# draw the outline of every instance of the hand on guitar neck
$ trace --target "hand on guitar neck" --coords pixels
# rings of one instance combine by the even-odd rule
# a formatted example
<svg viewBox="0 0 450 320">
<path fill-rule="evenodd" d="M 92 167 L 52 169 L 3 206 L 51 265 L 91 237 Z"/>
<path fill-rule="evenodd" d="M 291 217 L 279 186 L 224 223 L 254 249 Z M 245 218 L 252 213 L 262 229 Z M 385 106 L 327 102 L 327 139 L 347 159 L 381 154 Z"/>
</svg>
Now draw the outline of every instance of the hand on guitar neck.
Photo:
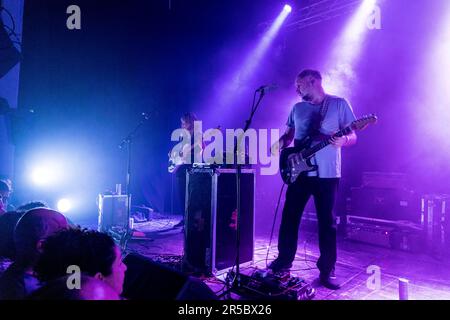
<svg viewBox="0 0 450 320">
<path fill-rule="evenodd" d="M 352 133 L 346 135 L 340 136 L 336 136 L 334 135 L 330 137 L 330 144 L 331 144 L 336 147 L 339 148 L 346 146 L 350 146 L 356 143 L 356 139 L 357 139 L 356 135 L 354 132 L 350 132 Z"/>
</svg>

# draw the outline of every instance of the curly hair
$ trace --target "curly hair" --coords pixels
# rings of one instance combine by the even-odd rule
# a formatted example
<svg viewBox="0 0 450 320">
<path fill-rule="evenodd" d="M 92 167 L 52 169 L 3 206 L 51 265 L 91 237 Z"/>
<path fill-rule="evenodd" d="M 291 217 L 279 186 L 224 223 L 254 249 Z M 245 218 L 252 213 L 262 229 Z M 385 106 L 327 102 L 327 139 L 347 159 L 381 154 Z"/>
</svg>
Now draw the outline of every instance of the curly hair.
<svg viewBox="0 0 450 320">
<path fill-rule="evenodd" d="M 25 213 L 26 212 L 33 209 L 40 208 L 49 208 L 49 206 L 43 201 L 32 201 L 23 204 L 16 208 L 16 211 Z"/>
<path fill-rule="evenodd" d="M 35 268 L 39 280 L 46 282 L 67 275 L 68 266 L 75 265 L 80 268 L 81 272 L 89 276 L 95 276 L 98 272 L 107 277 L 112 274 L 112 266 L 116 258 L 115 245 L 114 240 L 107 234 L 92 230 L 82 229 L 78 227 L 61 231 L 52 236 L 48 237 L 43 244 L 42 251 Z"/>
</svg>

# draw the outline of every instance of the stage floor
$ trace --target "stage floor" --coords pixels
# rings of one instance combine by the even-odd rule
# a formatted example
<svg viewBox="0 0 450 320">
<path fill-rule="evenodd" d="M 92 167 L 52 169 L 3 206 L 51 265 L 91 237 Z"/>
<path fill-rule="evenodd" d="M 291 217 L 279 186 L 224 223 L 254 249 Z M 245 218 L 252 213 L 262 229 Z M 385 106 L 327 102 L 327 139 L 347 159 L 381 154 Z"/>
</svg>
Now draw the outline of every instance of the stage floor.
<svg viewBox="0 0 450 320">
<path fill-rule="evenodd" d="M 315 300 L 399 300 L 399 278 L 405 278 L 409 280 L 409 300 L 450 300 L 450 262 L 424 254 L 418 254 L 389 249 L 351 241 L 338 237 L 338 261 L 336 267 L 336 275 L 342 283 L 342 289 L 335 291 L 329 290 L 319 285 L 317 278 L 319 274 L 315 264 L 319 254 L 317 236 L 314 232 L 300 231 L 298 250 L 291 274 L 302 278 L 311 284 L 316 290 Z M 180 220 L 173 216 L 160 216 L 148 222 L 137 224 L 135 228 L 147 234 L 147 238 L 131 240 L 128 246 L 129 250 L 139 253 L 152 259 L 177 268 L 181 267 L 181 257 L 183 249 L 183 233 L 182 228 L 173 228 Z M 269 237 L 259 236 L 255 241 L 254 267 L 261 269 L 265 268 L 267 248 L 270 241 Z M 370 275 L 367 271 L 368 266 L 378 266 L 380 270 L 380 288 L 376 290 L 371 289 L 367 284 Z M 203 279 L 214 291 L 218 291 L 224 287 L 216 278 Z M 268 264 L 277 256 L 276 239 L 274 237 L 268 257 Z M 251 272 L 244 268 L 242 273 Z"/>
</svg>

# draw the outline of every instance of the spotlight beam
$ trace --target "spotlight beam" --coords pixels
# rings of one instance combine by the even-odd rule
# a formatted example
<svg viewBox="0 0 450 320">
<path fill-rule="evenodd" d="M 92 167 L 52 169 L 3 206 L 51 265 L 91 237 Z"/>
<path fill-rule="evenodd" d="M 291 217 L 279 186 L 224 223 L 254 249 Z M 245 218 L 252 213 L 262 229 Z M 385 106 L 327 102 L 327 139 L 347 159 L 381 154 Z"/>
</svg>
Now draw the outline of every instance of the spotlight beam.
<svg viewBox="0 0 450 320">
<path fill-rule="evenodd" d="M 366 23 L 367 19 L 372 11 L 376 2 L 375 0 L 364 0 L 348 22 L 338 38 L 336 40 L 330 56 L 329 57 L 323 68 L 324 72 L 324 87 L 331 93 L 347 96 L 351 96 L 350 88 L 356 76 L 354 72 L 354 67 L 359 60 L 365 37 L 368 30 Z"/>
<path fill-rule="evenodd" d="M 440 159 L 450 159 L 450 140 L 448 139 L 450 132 L 450 95 L 448 75 L 450 68 L 450 4 L 448 4 L 446 9 L 443 9 L 442 17 L 433 35 L 433 39 L 430 45 L 423 65 L 419 70 L 418 84 L 421 88 L 416 99 L 419 101 L 425 101 L 428 106 L 427 111 L 423 112 L 420 103 L 415 102 L 411 102 L 411 105 L 418 105 L 418 111 L 414 114 L 416 122 L 419 128 L 416 132 L 417 135 L 415 141 L 427 146 L 427 148 L 432 146 L 440 150 L 440 156 L 436 155 L 436 160 Z"/>
<path fill-rule="evenodd" d="M 285 5 L 274 21 L 270 25 L 270 26 L 260 39 L 256 45 L 245 57 L 245 59 L 242 64 L 223 81 L 217 94 L 215 99 L 211 99 L 215 102 L 216 108 L 210 110 L 208 116 L 205 118 L 217 117 L 217 112 L 221 112 L 222 120 L 225 121 L 227 117 L 231 116 L 230 113 L 224 113 L 223 110 L 226 110 L 229 106 L 234 105 L 238 98 L 241 98 L 240 93 L 243 93 L 242 89 L 251 79 L 255 72 L 260 66 L 262 61 L 286 19 L 289 16 L 292 9 L 289 5 Z"/>
<path fill-rule="evenodd" d="M 285 20 L 291 11 L 285 8 L 291 8 L 285 6 L 281 12 L 272 24 L 270 28 L 265 33 L 255 49 L 249 54 L 240 71 L 239 72 L 240 76 L 238 77 L 241 79 L 247 79 L 254 71 L 259 64 L 265 54 L 276 36 L 282 25 Z"/>
</svg>

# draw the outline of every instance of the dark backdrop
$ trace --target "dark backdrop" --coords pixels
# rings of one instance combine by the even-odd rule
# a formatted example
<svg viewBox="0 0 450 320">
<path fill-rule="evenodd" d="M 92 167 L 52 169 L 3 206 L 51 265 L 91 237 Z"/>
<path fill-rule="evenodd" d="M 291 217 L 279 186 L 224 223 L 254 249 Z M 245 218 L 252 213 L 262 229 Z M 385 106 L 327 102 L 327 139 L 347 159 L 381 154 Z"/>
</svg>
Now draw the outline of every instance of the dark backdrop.
<svg viewBox="0 0 450 320">
<path fill-rule="evenodd" d="M 212 0 L 180 1 L 172 0 L 169 10 L 169 1 L 63 0 L 28 0 L 25 6 L 23 41 L 23 58 L 19 107 L 35 109 L 35 116 L 17 131 L 17 190 L 24 197 L 47 197 L 38 191 L 28 190 L 25 173 L 33 152 L 49 149 L 67 150 L 76 154 L 82 174 L 77 175 L 73 189 L 83 189 L 88 216 L 95 220 L 95 195 L 119 182 L 125 183 L 126 153 L 116 147 L 126 134 L 139 122 L 141 112 L 147 112 L 152 116 L 134 140 L 132 191 L 136 202 L 154 206 L 162 212 L 170 209 L 171 176 L 166 173 L 167 153 L 171 146 L 170 134 L 179 124 L 180 114 L 193 110 L 201 117 L 205 116 L 205 126 L 243 127 L 252 97 L 251 90 L 238 97 L 233 105 L 218 107 L 212 97 L 217 91 L 219 79 L 236 69 L 250 47 L 260 38 L 264 28 L 261 24 L 275 18 L 285 2 L 278 1 L 218 1 Z M 414 115 L 427 108 L 425 101 L 412 101 L 408 98 L 418 85 L 417 71 L 422 62 L 434 31 L 433 23 L 446 1 L 441 0 L 425 1 L 394 0 L 381 2 L 383 29 L 368 32 L 360 63 L 354 67 L 359 79 L 349 99 L 358 115 L 375 112 L 380 118 L 379 124 L 360 134 L 359 145 L 344 151 L 343 177 L 338 210 L 342 211 L 351 186 L 360 186 L 362 171 L 394 171 L 408 173 L 412 188 L 419 192 L 448 192 L 449 168 L 445 165 L 450 158 L 442 150 L 434 149 L 432 157 L 427 143 L 415 141 L 417 129 Z M 257 128 L 283 128 L 294 98 L 293 79 L 299 70 L 306 67 L 319 67 L 330 51 L 330 46 L 348 20 L 346 16 L 297 31 L 280 33 L 247 86 L 254 89 L 262 84 L 277 82 L 281 88 L 266 97 L 252 125 Z M 268 231 L 281 182 L 278 176 L 267 177 L 257 176 L 257 231 Z M 80 5 L 82 12 L 82 30 L 69 32 L 66 27 L 66 7 L 72 4 Z M 291 5 L 304 6 L 315 1 L 294 1 Z"/>
</svg>

